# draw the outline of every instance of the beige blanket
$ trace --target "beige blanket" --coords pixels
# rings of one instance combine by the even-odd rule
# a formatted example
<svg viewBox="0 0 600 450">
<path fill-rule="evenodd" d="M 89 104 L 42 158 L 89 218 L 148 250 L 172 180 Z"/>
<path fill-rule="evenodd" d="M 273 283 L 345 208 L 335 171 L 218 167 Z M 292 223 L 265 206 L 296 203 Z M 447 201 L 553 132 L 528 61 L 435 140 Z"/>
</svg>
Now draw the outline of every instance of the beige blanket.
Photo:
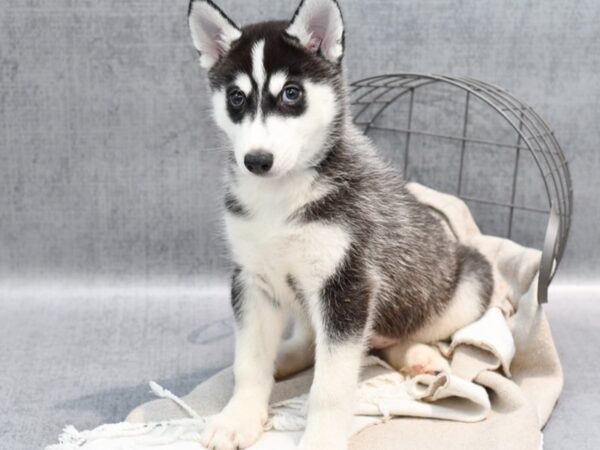
<svg viewBox="0 0 600 450">
<path fill-rule="evenodd" d="M 481 234 L 465 204 L 455 197 L 437 192 L 414 183 L 408 186 L 418 199 L 439 212 L 447 221 L 450 230 L 461 242 L 476 247 L 493 263 L 496 283 L 491 307 L 481 320 L 457 332 L 449 343 L 439 343 L 441 350 L 451 361 L 451 374 L 425 375 L 409 380 L 386 368 L 372 364 L 364 371 L 356 402 L 354 430 L 350 446 L 351 450 L 446 449 L 541 449 L 542 443 L 541 430 L 551 414 L 562 388 L 562 371 L 546 318 L 536 299 L 540 252 L 523 247 L 511 241 Z M 182 400 L 194 411 L 186 411 L 172 399 L 161 399 L 140 406 L 130 413 L 126 423 L 81 433 L 71 428 L 61 438 L 72 443 L 54 448 L 108 449 L 113 435 L 134 435 L 137 423 L 161 423 L 161 433 L 170 429 L 171 444 L 167 448 L 198 448 L 197 437 L 203 427 L 202 419 L 189 419 L 190 415 L 209 416 L 218 412 L 229 399 L 233 384 L 231 369 L 226 369 L 200 385 Z M 285 402 L 272 408 L 271 427 L 288 432 L 268 432 L 255 449 L 291 450 L 301 434 L 305 394 L 310 390 L 311 371 L 275 385 L 272 402 Z M 141 427 L 140 434 L 153 427 Z M 130 448 L 149 448 L 141 444 Z"/>
</svg>

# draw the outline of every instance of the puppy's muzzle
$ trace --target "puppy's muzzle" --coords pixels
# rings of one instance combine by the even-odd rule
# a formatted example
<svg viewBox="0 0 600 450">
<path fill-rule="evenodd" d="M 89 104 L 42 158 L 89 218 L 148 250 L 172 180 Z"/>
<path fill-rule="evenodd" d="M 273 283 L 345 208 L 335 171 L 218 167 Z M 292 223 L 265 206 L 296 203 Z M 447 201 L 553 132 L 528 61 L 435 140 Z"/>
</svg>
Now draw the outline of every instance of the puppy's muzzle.
<svg viewBox="0 0 600 450">
<path fill-rule="evenodd" d="M 247 154 L 244 158 L 244 164 L 247 169 L 254 174 L 259 175 L 263 175 L 267 173 L 272 168 L 273 164 L 273 154 L 261 150 L 253 151 Z"/>
</svg>

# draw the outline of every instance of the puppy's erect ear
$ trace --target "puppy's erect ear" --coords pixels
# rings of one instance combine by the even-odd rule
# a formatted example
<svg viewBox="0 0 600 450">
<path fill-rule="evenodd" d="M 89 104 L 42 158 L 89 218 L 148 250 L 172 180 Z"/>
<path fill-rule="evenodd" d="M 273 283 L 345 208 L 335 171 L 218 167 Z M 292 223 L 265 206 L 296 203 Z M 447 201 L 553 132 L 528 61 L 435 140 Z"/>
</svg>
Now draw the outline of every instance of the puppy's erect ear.
<svg viewBox="0 0 600 450">
<path fill-rule="evenodd" d="M 344 28 L 342 16 L 339 6 L 336 0 L 302 0 L 290 24 L 287 29 L 287 33 L 299 39 L 300 43 L 311 52 L 316 54 L 319 53 L 326 59 L 332 62 L 336 63 L 340 62 L 343 56 L 344 48 Z"/>
<path fill-rule="evenodd" d="M 196 49 L 200 54 L 200 60 L 202 67 L 209 69 L 224 55 L 229 51 L 232 42 L 240 38 L 242 33 L 238 27 L 210 0 L 191 0 L 189 7 L 188 18 L 189 24 L 194 45 Z"/>
</svg>

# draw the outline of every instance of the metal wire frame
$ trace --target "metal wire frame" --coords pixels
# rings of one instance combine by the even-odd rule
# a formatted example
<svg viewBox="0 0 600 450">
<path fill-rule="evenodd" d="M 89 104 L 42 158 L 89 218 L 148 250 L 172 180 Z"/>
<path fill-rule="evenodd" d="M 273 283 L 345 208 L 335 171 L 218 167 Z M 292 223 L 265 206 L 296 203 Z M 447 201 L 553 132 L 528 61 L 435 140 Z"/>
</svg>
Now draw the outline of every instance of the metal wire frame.
<svg viewBox="0 0 600 450">
<path fill-rule="evenodd" d="M 571 223 L 573 195 L 571 178 L 568 163 L 552 131 L 540 116 L 528 105 L 500 87 L 474 79 L 431 74 L 402 73 L 376 76 L 357 81 L 350 85 L 351 105 L 355 110 L 354 123 L 363 128 L 366 135 L 372 130 L 383 130 L 401 133 L 406 136 L 404 147 L 404 173 L 406 177 L 410 153 L 411 138 L 414 134 L 460 142 L 460 163 L 456 195 L 466 201 L 509 208 L 509 216 L 506 237 L 511 238 L 513 233 L 514 211 L 519 210 L 548 215 L 548 221 L 542 254 L 538 286 L 538 297 L 541 304 L 547 302 L 547 291 L 565 250 Z M 462 192 L 466 145 L 472 143 L 515 153 L 510 201 L 505 203 L 483 198 L 465 196 Z M 453 86 L 465 94 L 465 103 L 461 134 L 434 133 L 413 128 L 413 113 L 415 106 L 415 91 L 439 83 Z M 468 129 L 470 109 L 473 101 L 481 101 L 498 114 L 515 132 L 516 140 L 514 145 L 496 141 L 469 137 Z M 517 180 L 522 151 L 530 153 L 540 173 L 548 203 L 547 208 L 516 204 Z M 408 96 L 408 115 L 406 128 L 384 126 L 380 120 L 389 107 Z M 374 113 L 365 119 L 365 112 L 376 106 Z"/>
</svg>

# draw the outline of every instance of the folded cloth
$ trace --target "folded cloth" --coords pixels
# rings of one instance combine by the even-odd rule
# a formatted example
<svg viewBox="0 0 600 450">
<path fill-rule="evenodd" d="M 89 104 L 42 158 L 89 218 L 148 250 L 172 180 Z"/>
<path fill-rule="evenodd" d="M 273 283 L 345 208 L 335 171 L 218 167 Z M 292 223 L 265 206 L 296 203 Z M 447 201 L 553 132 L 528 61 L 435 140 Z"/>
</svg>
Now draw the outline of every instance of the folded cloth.
<svg viewBox="0 0 600 450">
<path fill-rule="evenodd" d="M 350 445 L 351 450 L 446 449 L 540 449 L 542 445 L 541 429 L 549 418 L 562 388 L 562 371 L 546 318 L 537 301 L 537 274 L 541 255 L 539 251 L 523 247 L 509 240 L 481 234 L 466 204 L 455 197 L 412 183 L 408 187 L 418 199 L 441 215 L 457 240 L 480 250 L 492 262 L 495 284 L 491 307 L 478 321 L 456 332 L 449 343 L 438 343 L 440 350 L 451 362 L 451 373 L 406 378 L 376 358 L 367 358 L 356 397 L 352 435 Z M 155 384 L 152 389 L 163 399 L 144 404 L 132 411 L 124 423 L 102 426 L 94 430 L 80 432 L 68 426 L 59 439 L 60 444 L 47 448 L 54 450 L 168 449 L 173 450 L 200 449 L 199 438 L 208 418 L 222 409 L 231 395 L 233 376 L 229 367 L 203 383 L 181 400 Z M 308 371 L 288 380 L 275 384 L 265 435 L 251 448 L 258 450 L 291 450 L 299 440 L 305 423 L 307 397 L 313 373 Z"/>
</svg>

